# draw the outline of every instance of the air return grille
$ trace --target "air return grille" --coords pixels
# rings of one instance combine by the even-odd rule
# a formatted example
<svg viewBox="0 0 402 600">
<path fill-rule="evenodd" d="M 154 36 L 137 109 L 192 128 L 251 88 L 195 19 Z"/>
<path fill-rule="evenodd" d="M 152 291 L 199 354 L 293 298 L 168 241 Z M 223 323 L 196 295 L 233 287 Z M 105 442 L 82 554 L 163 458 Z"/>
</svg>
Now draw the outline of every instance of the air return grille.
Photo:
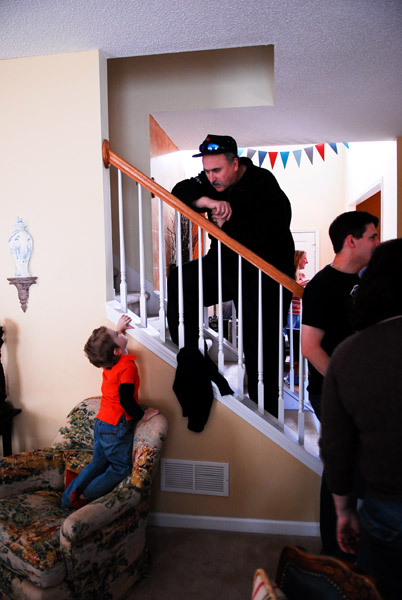
<svg viewBox="0 0 402 600">
<path fill-rule="evenodd" d="M 161 459 L 161 489 L 165 491 L 222 496 L 229 496 L 229 463 L 191 461 L 170 459 Z"/>
</svg>

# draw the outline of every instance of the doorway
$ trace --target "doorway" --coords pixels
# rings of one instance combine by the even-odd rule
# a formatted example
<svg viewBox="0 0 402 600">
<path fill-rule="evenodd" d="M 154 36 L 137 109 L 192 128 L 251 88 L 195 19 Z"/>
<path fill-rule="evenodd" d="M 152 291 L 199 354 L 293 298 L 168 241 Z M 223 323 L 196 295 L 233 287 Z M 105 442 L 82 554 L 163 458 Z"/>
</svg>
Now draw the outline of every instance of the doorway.
<svg viewBox="0 0 402 600">
<path fill-rule="evenodd" d="M 356 206 L 356 211 L 366 211 L 375 216 L 379 219 L 378 228 L 377 226 L 378 234 L 378 238 L 381 242 L 381 191 L 377 191 L 371 195 L 366 199 L 360 202 Z"/>
</svg>

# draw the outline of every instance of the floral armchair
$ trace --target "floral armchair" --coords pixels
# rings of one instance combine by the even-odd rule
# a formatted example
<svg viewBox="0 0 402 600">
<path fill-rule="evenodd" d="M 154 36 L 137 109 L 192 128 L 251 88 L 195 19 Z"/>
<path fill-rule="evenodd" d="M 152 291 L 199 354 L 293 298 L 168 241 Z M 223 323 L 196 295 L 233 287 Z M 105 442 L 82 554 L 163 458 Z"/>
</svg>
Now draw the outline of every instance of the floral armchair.
<svg viewBox="0 0 402 600">
<path fill-rule="evenodd" d="M 51 447 L 23 453 L 0 459 L 0 598 L 20 600 L 73 600 L 80 599 L 115 600 L 125 597 L 134 598 L 130 592 L 135 584 L 146 575 L 149 567 L 149 555 L 146 545 L 146 529 L 152 481 L 156 470 L 163 441 L 167 433 L 167 420 L 160 414 L 148 421 L 139 423 L 134 434 L 132 475 L 124 480 L 110 493 L 77 510 L 67 509 L 61 505 L 61 497 L 66 485 L 92 458 L 94 420 L 100 406 L 100 397 L 85 399 L 71 411 Z"/>
</svg>

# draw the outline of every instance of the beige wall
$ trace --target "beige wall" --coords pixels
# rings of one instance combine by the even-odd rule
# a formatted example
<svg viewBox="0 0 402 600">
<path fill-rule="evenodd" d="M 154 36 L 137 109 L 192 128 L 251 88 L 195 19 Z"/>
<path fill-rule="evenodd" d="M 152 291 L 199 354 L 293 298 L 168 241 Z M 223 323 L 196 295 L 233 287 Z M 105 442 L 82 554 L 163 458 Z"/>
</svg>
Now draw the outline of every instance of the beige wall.
<svg viewBox="0 0 402 600">
<path fill-rule="evenodd" d="M 0 128 L 2 132 L 0 194 L 2 205 L 0 228 L 3 250 L 0 260 L 0 322 L 7 330 L 2 355 L 10 401 L 23 412 L 15 419 L 13 443 L 15 452 L 50 445 L 67 411 L 81 399 L 99 393 L 101 372 L 90 365 L 81 350 L 91 330 L 106 321 L 104 302 L 106 297 L 105 272 L 111 267 L 105 260 L 105 243 L 111 238 L 104 219 L 104 181 L 109 178 L 101 159 L 101 142 L 107 131 L 105 92 L 105 59 L 95 51 L 81 53 L 4 61 L 0 63 L 0 76 L 7 93 L 0 98 Z M 142 381 L 140 399 L 160 408 L 168 418 L 170 430 L 163 453 L 166 457 L 230 462 L 232 495 L 227 499 L 184 494 L 160 493 L 155 482 L 154 509 L 161 512 L 309 521 L 317 521 L 319 478 L 216 402 L 205 431 L 198 435 L 189 431 L 172 390 L 174 370 L 130 338 L 130 350 L 136 353 Z M 13 276 L 13 263 L 6 244 L 18 215 L 25 220 L 34 241 L 34 249 L 30 265 L 31 274 L 38 277 L 38 283 L 31 287 L 28 309 L 24 314 L 20 308 L 16 289 L 8 284 L 7 277 Z"/>
<path fill-rule="evenodd" d="M 1 134 L 0 157 L 0 192 L 1 204 L 0 237 L 2 251 L 0 255 L 0 322 L 5 328 L 5 343 L 2 349 L 2 360 L 6 374 L 8 399 L 23 411 L 15 420 L 14 451 L 40 447 L 52 441 L 63 417 L 75 403 L 98 390 L 100 373 L 89 364 L 82 351 L 83 345 L 92 329 L 105 320 L 105 274 L 104 171 L 101 155 L 102 128 L 107 124 L 106 104 L 102 105 L 101 98 L 105 99 L 106 61 L 97 51 L 0 61 L 0 79 L 3 85 L 0 100 L 0 128 Z M 8 284 L 7 277 L 14 276 L 14 265 L 6 244 L 18 215 L 23 218 L 33 239 L 34 246 L 30 266 L 30 274 L 39 278 L 31 288 L 27 312 L 23 313 L 18 300 L 16 288 Z"/>
<path fill-rule="evenodd" d="M 215 400 L 205 429 L 200 433 L 191 432 L 187 427 L 187 419 L 182 417 L 180 404 L 172 390 L 175 370 L 131 339 L 128 348 L 136 355 L 141 378 L 141 400 L 162 410 L 169 423 L 169 432 L 163 450 L 164 458 L 224 462 L 228 462 L 230 469 L 230 494 L 229 498 L 159 491 L 159 476 L 155 482 L 152 509 L 157 512 L 189 515 L 218 516 L 238 518 L 308 521 L 317 521 L 319 513 L 319 496 L 320 478 L 233 413 Z"/>
</svg>

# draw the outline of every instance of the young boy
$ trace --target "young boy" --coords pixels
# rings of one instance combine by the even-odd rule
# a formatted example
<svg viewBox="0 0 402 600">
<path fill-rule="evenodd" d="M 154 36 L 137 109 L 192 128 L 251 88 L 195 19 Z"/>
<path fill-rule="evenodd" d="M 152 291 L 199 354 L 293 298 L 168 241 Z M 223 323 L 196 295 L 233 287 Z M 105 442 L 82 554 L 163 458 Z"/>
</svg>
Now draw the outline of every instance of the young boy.
<svg viewBox="0 0 402 600">
<path fill-rule="evenodd" d="M 84 351 L 90 361 L 94 366 L 103 368 L 102 392 L 100 409 L 95 419 L 93 459 L 68 486 L 62 497 L 62 504 L 66 507 L 78 508 L 106 494 L 132 472 L 133 435 L 136 424 L 142 419 L 146 421 L 158 414 L 158 410 L 149 408 L 144 412 L 138 404 L 139 376 L 135 361 L 135 356 L 127 353 L 127 338 L 124 334 L 125 330 L 133 327 L 130 325 L 131 317 L 122 314 L 118 322 L 116 331 L 103 326 L 94 330 L 84 347 Z"/>
</svg>

